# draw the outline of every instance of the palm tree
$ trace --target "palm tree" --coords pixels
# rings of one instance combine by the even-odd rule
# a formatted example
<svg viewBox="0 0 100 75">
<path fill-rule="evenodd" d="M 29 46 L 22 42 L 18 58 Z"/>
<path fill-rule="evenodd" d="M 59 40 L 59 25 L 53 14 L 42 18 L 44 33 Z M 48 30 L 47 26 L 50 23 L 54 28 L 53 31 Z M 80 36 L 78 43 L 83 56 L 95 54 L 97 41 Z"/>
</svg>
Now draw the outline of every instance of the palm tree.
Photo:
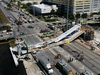
<svg viewBox="0 0 100 75">
<path fill-rule="evenodd" d="M 75 17 L 76 19 L 76 25 L 78 21 L 78 20 L 80 17 L 80 13 L 76 13 Z"/>
<path fill-rule="evenodd" d="M 88 17 L 87 13 L 84 13 L 80 16 L 83 18 L 83 22 L 84 20 L 84 19 Z"/>
<path fill-rule="evenodd" d="M 42 4 L 43 2 L 43 0 L 39 3 Z"/>
<path fill-rule="evenodd" d="M 11 4 L 9 2 L 7 5 L 9 8 L 10 9 L 11 8 Z"/>
<path fill-rule="evenodd" d="M 31 3 L 28 3 L 26 4 L 28 8 L 29 7 L 33 4 Z"/>
<path fill-rule="evenodd" d="M 54 17 L 55 11 L 53 8 L 50 13 L 53 14 Z"/>
<path fill-rule="evenodd" d="M 69 14 L 69 20 L 71 21 L 71 25 L 72 25 L 72 21 L 76 20 L 75 19 L 75 18 L 74 14 Z"/>
<path fill-rule="evenodd" d="M 59 15 L 60 15 L 61 10 L 59 9 L 57 9 L 56 14 Z"/>
<path fill-rule="evenodd" d="M 37 2 L 33 2 L 34 6 L 35 5 L 39 4 Z"/>
<path fill-rule="evenodd" d="M 22 8 L 25 8 L 26 10 L 27 6 L 26 4 L 22 4 Z"/>
<path fill-rule="evenodd" d="M 80 16 L 83 18 L 87 18 L 88 14 L 87 16 L 87 13 L 84 13 Z"/>
<path fill-rule="evenodd" d="M 18 1 L 18 5 L 20 8 L 21 3 L 22 2 Z"/>
</svg>

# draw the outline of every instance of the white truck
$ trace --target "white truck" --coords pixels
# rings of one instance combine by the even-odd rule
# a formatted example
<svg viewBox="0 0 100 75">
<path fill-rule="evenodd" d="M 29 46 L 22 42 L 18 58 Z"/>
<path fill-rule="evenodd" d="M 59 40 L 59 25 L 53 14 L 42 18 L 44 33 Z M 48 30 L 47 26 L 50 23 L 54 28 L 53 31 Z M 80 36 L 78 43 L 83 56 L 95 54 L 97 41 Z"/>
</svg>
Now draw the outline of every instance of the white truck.
<svg viewBox="0 0 100 75">
<path fill-rule="evenodd" d="M 40 56 L 40 60 L 39 58 L 40 62 L 50 75 L 51 74 L 53 73 L 53 68 L 52 70 L 51 65 L 49 61 L 43 56 L 41 58 Z"/>
</svg>

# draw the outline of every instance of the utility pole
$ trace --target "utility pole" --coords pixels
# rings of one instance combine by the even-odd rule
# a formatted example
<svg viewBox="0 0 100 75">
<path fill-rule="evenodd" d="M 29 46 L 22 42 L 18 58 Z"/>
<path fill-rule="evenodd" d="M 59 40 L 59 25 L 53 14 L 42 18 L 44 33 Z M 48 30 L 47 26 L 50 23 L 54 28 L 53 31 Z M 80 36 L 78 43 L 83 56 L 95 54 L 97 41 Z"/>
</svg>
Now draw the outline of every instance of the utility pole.
<svg viewBox="0 0 100 75">
<path fill-rule="evenodd" d="M 66 32 L 68 29 L 68 20 L 69 8 L 69 0 L 67 0 L 67 17 L 66 28 Z"/>
<path fill-rule="evenodd" d="M 33 5 L 34 9 L 33 7 L 34 10 L 33 11 L 35 17 L 35 9 L 34 4 L 34 0 L 33 1 Z"/>
<path fill-rule="evenodd" d="M 20 31 L 19 28 L 20 23 L 21 19 L 21 16 L 19 15 L 18 27 L 18 33 Z"/>
</svg>

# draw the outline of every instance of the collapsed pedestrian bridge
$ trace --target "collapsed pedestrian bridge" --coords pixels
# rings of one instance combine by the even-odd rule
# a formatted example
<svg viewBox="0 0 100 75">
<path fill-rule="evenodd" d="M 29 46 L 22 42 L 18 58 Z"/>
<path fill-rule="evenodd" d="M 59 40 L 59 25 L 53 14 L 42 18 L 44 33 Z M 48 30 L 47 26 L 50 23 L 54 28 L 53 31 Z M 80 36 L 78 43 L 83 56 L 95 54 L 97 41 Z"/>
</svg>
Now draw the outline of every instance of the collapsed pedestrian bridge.
<svg viewBox="0 0 100 75">
<path fill-rule="evenodd" d="M 71 42 L 85 32 L 81 27 L 81 25 L 79 24 L 77 25 L 76 25 L 71 28 L 56 38 L 54 39 L 52 39 L 48 41 L 38 43 L 35 45 L 31 47 L 30 45 L 29 50 L 29 52 L 34 50 L 38 50 L 41 51 L 46 50 L 53 47 L 54 46 L 62 44 Z"/>
</svg>

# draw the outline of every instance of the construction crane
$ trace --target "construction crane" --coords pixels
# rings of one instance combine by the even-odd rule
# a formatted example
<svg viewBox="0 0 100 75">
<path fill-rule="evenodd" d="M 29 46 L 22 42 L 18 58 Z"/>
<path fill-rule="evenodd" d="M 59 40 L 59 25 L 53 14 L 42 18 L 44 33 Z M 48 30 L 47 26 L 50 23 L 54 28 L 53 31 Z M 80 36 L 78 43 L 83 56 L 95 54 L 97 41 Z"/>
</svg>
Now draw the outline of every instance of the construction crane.
<svg viewBox="0 0 100 75">
<path fill-rule="evenodd" d="M 25 33 L 23 32 L 22 31 L 22 35 L 24 35 L 24 38 L 27 50 L 27 56 L 26 54 L 25 59 L 30 59 L 28 53 L 28 45 L 25 37 Z"/>
</svg>

